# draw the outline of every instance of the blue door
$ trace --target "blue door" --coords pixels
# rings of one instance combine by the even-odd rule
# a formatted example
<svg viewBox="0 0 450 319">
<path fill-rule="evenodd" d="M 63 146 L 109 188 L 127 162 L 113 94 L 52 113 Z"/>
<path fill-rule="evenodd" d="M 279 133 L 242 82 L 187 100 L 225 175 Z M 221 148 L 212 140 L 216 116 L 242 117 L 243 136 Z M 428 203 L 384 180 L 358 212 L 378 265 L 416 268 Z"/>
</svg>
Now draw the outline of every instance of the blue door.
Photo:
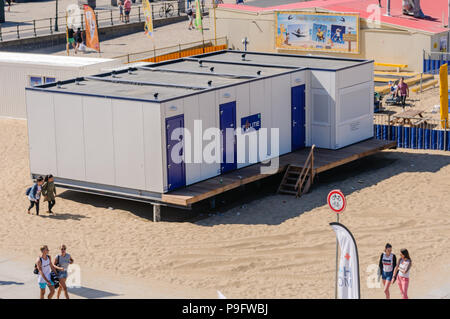
<svg viewBox="0 0 450 319">
<path fill-rule="evenodd" d="M 185 174 L 184 151 L 184 132 L 179 130 L 184 128 L 184 116 L 182 115 L 177 116 L 166 119 L 166 131 L 167 153 L 167 165 L 168 187 L 168 191 L 185 186 Z M 174 132 L 177 128 L 178 130 Z"/>
<path fill-rule="evenodd" d="M 236 140 L 235 134 L 236 122 L 236 101 L 220 105 L 219 109 L 220 115 L 221 144 L 222 150 L 222 154 L 221 173 L 224 173 L 233 170 L 237 168 L 237 163 Z"/>
<path fill-rule="evenodd" d="M 291 117 L 292 124 L 291 122 L 292 151 L 305 147 L 305 137 L 306 139 L 305 130 L 305 85 L 299 85 L 301 86 L 291 87 L 291 98 L 292 102 Z"/>
</svg>

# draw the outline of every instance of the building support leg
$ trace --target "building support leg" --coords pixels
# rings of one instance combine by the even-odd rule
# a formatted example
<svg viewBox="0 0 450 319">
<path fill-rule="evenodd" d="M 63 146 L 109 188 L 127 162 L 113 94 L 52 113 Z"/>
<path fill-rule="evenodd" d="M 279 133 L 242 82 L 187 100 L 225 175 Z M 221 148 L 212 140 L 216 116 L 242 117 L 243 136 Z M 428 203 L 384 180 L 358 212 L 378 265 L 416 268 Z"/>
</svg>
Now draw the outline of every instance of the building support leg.
<svg viewBox="0 0 450 319">
<path fill-rule="evenodd" d="M 209 200 L 210 205 L 210 209 L 215 209 L 216 207 L 216 199 L 217 198 L 213 197 Z"/>
<path fill-rule="evenodd" d="M 153 222 L 157 222 L 161 221 L 161 205 L 157 204 L 153 204 Z"/>
</svg>

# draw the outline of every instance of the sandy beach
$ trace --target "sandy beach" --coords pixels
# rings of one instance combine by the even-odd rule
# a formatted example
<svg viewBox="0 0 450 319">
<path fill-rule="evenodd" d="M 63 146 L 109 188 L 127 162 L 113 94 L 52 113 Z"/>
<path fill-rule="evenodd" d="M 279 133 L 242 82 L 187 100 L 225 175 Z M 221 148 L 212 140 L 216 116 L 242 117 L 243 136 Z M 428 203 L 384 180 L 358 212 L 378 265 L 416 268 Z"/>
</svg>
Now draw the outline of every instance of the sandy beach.
<svg viewBox="0 0 450 319">
<path fill-rule="evenodd" d="M 340 220 L 354 233 L 359 249 L 361 280 L 361 293 L 363 298 L 384 298 L 383 289 L 369 288 L 367 268 L 378 263 L 378 259 L 386 241 L 391 243 L 397 256 L 400 248 L 406 247 L 410 252 L 414 265 L 411 271 L 410 298 L 419 298 L 450 279 L 450 221 L 448 205 L 448 193 L 450 189 L 450 157 L 447 151 L 390 150 L 351 164 L 320 176 L 310 193 L 299 199 L 285 195 L 252 196 L 247 203 L 231 204 L 214 212 L 214 216 L 206 217 L 209 211 L 203 211 L 204 218 L 182 218 L 186 212 L 167 212 L 165 216 L 175 216 L 171 222 L 152 223 L 150 205 L 79 193 L 58 189 L 59 194 L 55 208 L 56 216 L 49 216 L 42 201 L 41 216 L 25 214 L 28 202 L 24 192 L 30 184 L 26 120 L 0 119 L 0 145 L 2 150 L 0 164 L 0 201 L 0 256 L 20 256 L 32 266 L 41 244 L 48 244 L 52 255 L 56 254 L 58 245 L 64 242 L 80 267 L 120 278 L 132 277 L 141 282 L 156 281 L 196 297 L 216 298 L 215 291 L 219 290 L 229 298 L 334 298 L 335 236 L 328 223 L 336 220 L 326 204 L 326 195 L 332 188 L 339 188 L 347 195 L 348 206 Z M 391 290 L 392 298 L 400 298 L 396 284 Z"/>
</svg>

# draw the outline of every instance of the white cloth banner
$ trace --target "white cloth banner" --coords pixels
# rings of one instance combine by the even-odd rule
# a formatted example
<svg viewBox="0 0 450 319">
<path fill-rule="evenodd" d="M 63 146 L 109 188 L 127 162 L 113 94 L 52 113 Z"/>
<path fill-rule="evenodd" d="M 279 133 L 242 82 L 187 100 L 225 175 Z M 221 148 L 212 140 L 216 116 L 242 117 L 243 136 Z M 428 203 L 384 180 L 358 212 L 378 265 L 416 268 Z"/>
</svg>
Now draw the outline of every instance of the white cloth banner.
<svg viewBox="0 0 450 319">
<path fill-rule="evenodd" d="M 340 248 L 340 255 L 338 275 L 338 298 L 343 299 L 359 299 L 360 297 L 359 263 L 356 243 L 350 231 L 343 225 L 339 223 L 334 222 L 329 224 L 336 233 L 336 237 Z"/>
</svg>

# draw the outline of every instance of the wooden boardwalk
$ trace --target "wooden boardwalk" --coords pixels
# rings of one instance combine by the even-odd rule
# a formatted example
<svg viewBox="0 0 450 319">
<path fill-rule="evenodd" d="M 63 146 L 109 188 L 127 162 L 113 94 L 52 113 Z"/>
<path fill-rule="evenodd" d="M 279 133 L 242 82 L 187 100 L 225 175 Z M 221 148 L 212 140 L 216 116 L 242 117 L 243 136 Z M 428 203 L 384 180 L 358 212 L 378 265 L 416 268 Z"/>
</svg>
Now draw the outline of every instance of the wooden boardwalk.
<svg viewBox="0 0 450 319">
<path fill-rule="evenodd" d="M 270 174 L 261 174 L 261 168 L 264 164 L 256 164 L 221 175 L 162 195 L 161 201 L 168 204 L 188 207 L 195 203 L 212 197 L 238 187 L 273 175 L 284 171 L 289 164 L 301 167 L 304 165 L 310 151 L 309 147 L 279 157 L 279 168 Z M 397 145 L 395 141 L 389 141 L 373 139 L 369 139 L 346 147 L 338 150 L 331 150 L 315 148 L 314 153 L 314 169 L 316 174 L 326 171 L 356 160 L 379 152 L 385 149 L 393 148 Z"/>
</svg>

